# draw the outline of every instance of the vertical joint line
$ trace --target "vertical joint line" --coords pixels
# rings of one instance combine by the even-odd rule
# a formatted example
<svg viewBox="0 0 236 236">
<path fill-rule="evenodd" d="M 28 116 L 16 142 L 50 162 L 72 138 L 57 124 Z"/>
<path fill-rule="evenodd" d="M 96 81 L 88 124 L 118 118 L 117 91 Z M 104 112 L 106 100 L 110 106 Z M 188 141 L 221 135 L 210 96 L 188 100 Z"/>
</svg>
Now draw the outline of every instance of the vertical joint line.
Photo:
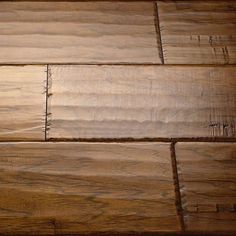
<svg viewBox="0 0 236 236">
<path fill-rule="evenodd" d="M 154 20 L 156 32 L 157 42 L 157 44 L 159 52 L 159 56 L 161 60 L 161 63 L 164 64 L 165 64 L 164 59 L 163 47 L 161 33 L 160 24 L 160 20 L 158 8 L 157 2 L 152 3 L 154 4 Z"/>
<path fill-rule="evenodd" d="M 182 201 L 181 196 L 180 187 L 178 173 L 176 157 L 175 146 L 176 142 L 172 140 L 170 149 L 171 153 L 172 166 L 174 182 L 175 190 L 175 200 L 177 213 L 179 217 L 180 221 L 181 230 L 184 231 L 185 231 L 184 217 L 183 213 L 184 214 L 182 205 Z"/>
<path fill-rule="evenodd" d="M 46 105 L 45 120 L 45 141 L 47 141 L 47 135 L 48 119 L 48 94 L 49 78 L 49 65 L 47 65 L 46 74 L 47 72 L 46 81 Z"/>
</svg>

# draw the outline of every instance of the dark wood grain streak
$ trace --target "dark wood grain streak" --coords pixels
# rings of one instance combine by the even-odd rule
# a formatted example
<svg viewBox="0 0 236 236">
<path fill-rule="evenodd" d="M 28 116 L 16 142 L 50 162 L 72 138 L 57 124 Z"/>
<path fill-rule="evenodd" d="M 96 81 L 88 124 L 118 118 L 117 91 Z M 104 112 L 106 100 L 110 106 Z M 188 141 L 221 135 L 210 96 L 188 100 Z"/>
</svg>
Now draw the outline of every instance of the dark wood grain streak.
<svg viewBox="0 0 236 236">
<path fill-rule="evenodd" d="M 13 2 L 1 1 L 0 4 L 0 63 L 6 64 L 71 63 L 91 63 L 95 64 L 104 63 L 161 63 L 158 53 L 158 45 L 157 45 L 152 2 L 107 2 L 49 2 Z"/>
<path fill-rule="evenodd" d="M 236 143 L 178 143 L 176 146 L 176 153 L 182 200 L 184 211 L 185 226 L 188 231 L 227 231 L 236 232 Z"/>
<path fill-rule="evenodd" d="M 43 234 L 83 233 L 100 232 L 143 232 L 178 231 L 180 228 L 176 211 L 170 152 L 170 144 L 166 143 L 112 143 L 108 144 L 104 143 L 0 143 L 0 233 Z"/>
<path fill-rule="evenodd" d="M 75 139 L 132 138 L 136 139 L 143 138 L 165 138 L 222 137 L 235 138 L 236 108 L 236 69 L 232 67 L 205 67 L 197 66 L 193 67 L 173 66 L 50 66 L 52 85 L 50 90 L 49 109 L 50 116 L 47 138 L 52 139 Z"/>
</svg>

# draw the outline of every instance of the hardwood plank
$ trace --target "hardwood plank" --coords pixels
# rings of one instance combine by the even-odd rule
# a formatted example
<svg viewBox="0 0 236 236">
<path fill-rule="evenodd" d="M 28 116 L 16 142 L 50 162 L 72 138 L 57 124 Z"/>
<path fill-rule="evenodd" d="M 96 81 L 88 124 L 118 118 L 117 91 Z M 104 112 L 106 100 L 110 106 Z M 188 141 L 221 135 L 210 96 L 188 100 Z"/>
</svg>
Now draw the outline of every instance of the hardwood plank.
<svg viewBox="0 0 236 236">
<path fill-rule="evenodd" d="M 24 64 L 51 63 L 125 63 L 160 63 L 156 38 L 154 6 L 152 2 L 85 2 L 65 2 L 51 2 L 29 2 L 0 2 L 0 26 L 1 30 L 0 35 L 0 63 Z"/>
<path fill-rule="evenodd" d="M 46 66 L 1 66 L 0 69 L 0 141 L 5 140 L 44 140 L 45 121 L 46 101 L 45 90 L 47 74 L 46 73 Z"/>
<path fill-rule="evenodd" d="M 203 1 L 158 1 L 158 8 L 164 55 L 165 64 L 232 64 L 236 63 L 236 1 Z"/>
<path fill-rule="evenodd" d="M 49 124 L 47 138 L 52 139 L 76 139 L 105 138 L 148 138 L 193 137 L 236 137 L 235 127 L 236 119 L 236 67 L 211 67 L 153 66 L 81 66 L 50 66 L 50 78 L 52 85 L 49 91 L 50 95 L 48 111 L 52 114 L 48 118 Z"/>
<path fill-rule="evenodd" d="M 0 164 L 1 168 L 0 177 L 0 233 L 9 233 L 34 234 L 38 232 L 45 234 L 56 234 L 102 232 L 127 232 L 172 231 L 180 229 L 178 218 L 176 214 L 174 187 L 171 164 L 170 151 L 170 144 L 165 143 L 69 143 L 0 143 Z"/>
<path fill-rule="evenodd" d="M 236 143 L 177 143 L 176 148 L 177 164 L 178 168 L 182 199 L 185 217 L 184 217 L 187 230 L 192 231 L 232 231 L 236 232 L 236 151 Z"/>
</svg>

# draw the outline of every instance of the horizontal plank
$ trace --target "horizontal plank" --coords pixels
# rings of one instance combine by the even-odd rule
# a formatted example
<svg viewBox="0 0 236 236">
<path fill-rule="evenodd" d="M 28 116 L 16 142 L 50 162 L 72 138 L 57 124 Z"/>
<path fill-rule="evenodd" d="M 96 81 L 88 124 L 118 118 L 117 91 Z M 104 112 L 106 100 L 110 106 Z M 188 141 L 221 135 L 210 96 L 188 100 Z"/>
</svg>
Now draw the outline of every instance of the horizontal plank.
<svg viewBox="0 0 236 236">
<path fill-rule="evenodd" d="M 158 6 L 163 52 L 164 50 L 164 60 L 166 64 L 236 64 L 236 1 L 206 1 L 202 0 L 200 1 L 158 1 Z"/>
<path fill-rule="evenodd" d="M 48 129 L 47 138 L 52 139 L 79 139 L 102 138 L 143 138 L 197 137 L 236 137 L 235 127 L 236 119 L 236 67 L 205 67 L 159 66 L 81 66 L 50 66 L 50 80 L 53 86 L 49 89 L 50 97 L 48 104 L 48 110 L 51 115 L 48 118 Z"/>
<path fill-rule="evenodd" d="M 52 2 L 6 2 L 0 1 L 0 26 L 1 30 L 0 35 L 0 63 L 16 64 L 58 63 L 93 63 L 97 64 L 102 63 L 160 63 L 156 34 L 154 10 L 154 4 L 151 2 L 115 2 L 59 2 L 56 3 Z"/>
<path fill-rule="evenodd" d="M 192 231 L 236 231 L 236 150 L 236 143 L 178 143 L 176 146 L 177 163 L 179 175 L 180 187 L 184 212 L 185 217 L 184 217 L 187 230 Z"/>
<path fill-rule="evenodd" d="M 0 140 L 44 140 L 45 136 L 45 122 L 46 100 L 45 91 L 47 75 L 46 70 L 46 66 L 1 66 L 0 69 Z"/>
<path fill-rule="evenodd" d="M 9 233 L 34 234 L 39 232 L 43 234 L 56 234 L 102 232 L 127 232 L 172 231 L 180 229 L 175 207 L 175 199 L 170 152 L 170 144 L 166 143 L 70 143 L 0 143 L 0 164 L 1 168 L 0 177 L 0 233 Z"/>
</svg>

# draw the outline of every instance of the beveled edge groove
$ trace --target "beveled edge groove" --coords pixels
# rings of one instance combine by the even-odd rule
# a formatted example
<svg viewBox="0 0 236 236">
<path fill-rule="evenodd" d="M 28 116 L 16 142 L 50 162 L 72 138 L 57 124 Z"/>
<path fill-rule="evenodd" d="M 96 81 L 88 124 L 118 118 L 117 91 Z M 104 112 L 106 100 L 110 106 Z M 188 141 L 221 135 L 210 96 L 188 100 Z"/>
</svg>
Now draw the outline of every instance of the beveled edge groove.
<svg viewBox="0 0 236 236">
<path fill-rule="evenodd" d="M 0 140 L 0 143 L 6 143 L 6 142 L 10 143 L 14 143 L 19 142 L 19 143 L 28 142 L 49 142 L 47 143 L 54 142 L 91 142 L 104 143 L 102 142 L 112 143 L 116 143 L 137 142 L 169 142 L 167 143 L 175 142 L 173 143 L 182 142 L 203 142 L 220 143 L 224 143 L 222 142 L 229 143 L 236 143 L 236 138 L 231 138 L 207 137 L 186 138 L 182 137 L 183 138 L 139 138 L 141 139 L 133 138 L 87 138 L 89 139 L 83 138 L 50 138 L 46 140 L 35 139 L 33 140 L 24 139 L 6 140 Z"/>
<path fill-rule="evenodd" d="M 183 209 L 182 205 L 182 201 L 180 189 L 179 177 L 177 164 L 175 146 L 176 142 L 171 141 L 170 149 L 172 168 L 173 178 L 175 190 L 175 199 L 176 211 L 178 216 L 181 229 L 182 232 L 185 232 L 184 212 Z"/>
<path fill-rule="evenodd" d="M 49 83 L 49 65 L 46 65 L 46 71 L 47 75 L 46 80 L 46 84 L 45 99 L 45 120 L 44 135 L 44 141 L 47 141 L 47 135 L 48 119 L 48 95 L 49 85 L 48 87 Z"/>
<path fill-rule="evenodd" d="M 51 123 L 51 117 L 52 113 L 51 115 L 49 100 L 52 95 L 51 90 L 52 84 L 52 80 L 51 67 L 49 63 L 47 66 L 47 85 L 46 102 L 46 108 L 47 106 L 46 115 L 45 132 L 45 141 L 49 140 L 48 139 Z"/>
<path fill-rule="evenodd" d="M 46 141 L 51 142 L 175 142 L 173 143 L 180 142 L 232 142 L 236 142 L 236 138 L 232 138 L 224 137 L 226 138 L 218 137 L 204 137 L 188 138 L 184 137 L 178 138 L 169 138 L 157 137 L 155 138 L 50 138 Z"/>
<path fill-rule="evenodd" d="M 148 63 L 52 63 L 48 62 L 42 63 L 21 63 L 23 64 L 16 63 L 18 64 L 10 63 L 1 63 L 0 61 L 0 67 L 5 66 L 20 66 L 18 67 L 25 66 L 47 66 L 45 65 L 54 66 L 99 66 L 148 66 L 171 67 L 171 66 L 176 67 L 220 67 L 224 68 L 231 67 L 236 67 L 236 63 L 232 64 L 172 64 Z M 191 0 L 194 1 L 196 0 Z"/>
<path fill-rule="evenodd" d="M 159 15 L 158 6 L 157 2 L 155 2 L 153 3 L 154 13 L 154 23 L 156 31 L 156 38 L 158 51 L 160 60 L 162 65 L 165 64 L 163 51 L 163 46 L 161 33 L 160 24 L 160 20 Z"/>
</svg>

